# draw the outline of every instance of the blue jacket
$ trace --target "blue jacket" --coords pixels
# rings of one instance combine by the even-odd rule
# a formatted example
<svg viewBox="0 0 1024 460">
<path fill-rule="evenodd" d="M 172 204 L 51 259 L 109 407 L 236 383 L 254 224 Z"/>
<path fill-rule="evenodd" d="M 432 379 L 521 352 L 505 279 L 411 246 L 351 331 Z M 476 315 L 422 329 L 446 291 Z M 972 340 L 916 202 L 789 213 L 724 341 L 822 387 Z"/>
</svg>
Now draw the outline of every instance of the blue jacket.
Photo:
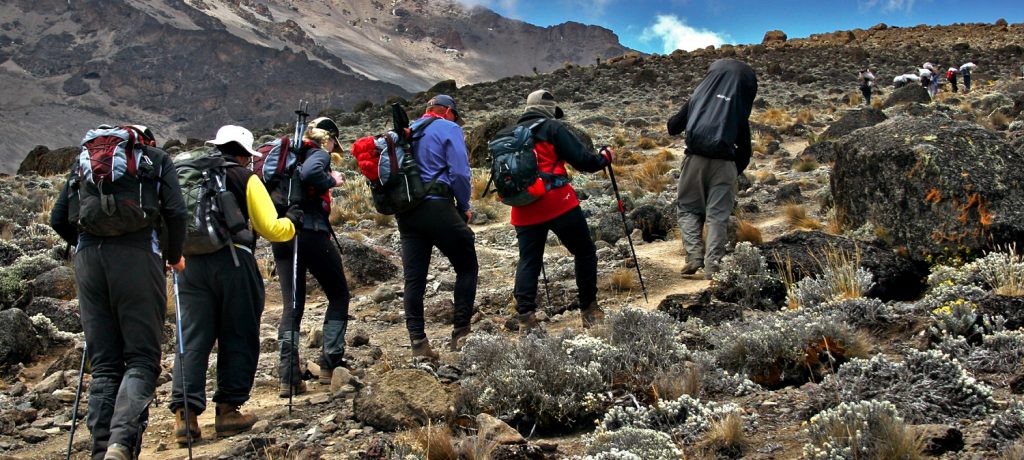
<svg viewBox="0 0 1024 460">
<path fill-rule="evenodd" d="M 422 180 L 426 184 L 438 177 L 437 183 L 443 183 L 449 186 L 456 200 L 456 208 L 463 213 L 470 209 L 471 175 L 467 151 L 463 131 L 456 123 L 439 118 L 426 127 L 413 144 L 413 155 L 420 167 Z M 421 117 L 410 126 L 414 128 L 430 117 Z M 448 199 L 448 197 L 430 195 L 426 199 Z M 442 173 L 446 165 L 448 169 Z"/>
</svg>

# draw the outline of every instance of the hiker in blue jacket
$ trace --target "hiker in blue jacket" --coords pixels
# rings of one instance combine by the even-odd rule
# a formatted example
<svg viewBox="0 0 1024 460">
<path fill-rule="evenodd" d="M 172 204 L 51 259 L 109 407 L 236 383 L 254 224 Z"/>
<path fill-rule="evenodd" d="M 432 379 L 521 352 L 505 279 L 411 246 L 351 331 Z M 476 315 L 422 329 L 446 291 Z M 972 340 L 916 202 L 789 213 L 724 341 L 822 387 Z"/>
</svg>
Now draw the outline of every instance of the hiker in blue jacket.
<svg viewBox="0 0 1024 460">
<path fill-rule="evenodd" d="M 451 351 L 457 350 L 461 339 L 469 334 L 478 277 L 478 263 L 474 245 L 475 235 L 467 224 L 472 216 L 470 209 L 471 175 L 464 135 L 459 124 L 461 120 L 455 100 L 447 95 L 437 95 L 430 100 L 423 116 L 411 125 L 412 130 L 419 133 L 413 143 L 412 152 L 420 167 L 422 180 L 426 184 L 436 180 L 426 199 L 413 209 L 396 215 L 402 244 L 402 260 L 405 285 L 404 301 L 406 325 L 411 343 L 413 356 L 436 359 L 440 356 L 431 347 L 424 330 L 423 301 L 432 248 L 436 247 L 450 262 L 456 273 L 454 292 L 454 327 L 450 344 Z"/>
</svg>

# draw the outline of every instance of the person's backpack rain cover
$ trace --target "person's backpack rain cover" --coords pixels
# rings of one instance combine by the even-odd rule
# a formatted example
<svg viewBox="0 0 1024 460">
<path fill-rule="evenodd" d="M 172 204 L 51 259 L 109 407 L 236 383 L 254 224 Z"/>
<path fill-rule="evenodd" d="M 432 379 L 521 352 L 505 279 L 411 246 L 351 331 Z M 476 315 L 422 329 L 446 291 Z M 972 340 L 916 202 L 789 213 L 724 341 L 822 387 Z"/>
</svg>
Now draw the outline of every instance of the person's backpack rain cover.
<svg viewBox="0 0 1024 460">
<path fill-rule="evenodd" d="M 735 147 L 738 133 L 741 123 L 747 123 L 757 91 L 757 80 L 754 70 L 746 63 L 731 59 L 718 59 L 710 65 L 708 73 L 695 90 L 689 101 L 689 106 L 685 137 L 687 148 L 702 156 L 725 159 L 735 159 Z"/>
</svg>

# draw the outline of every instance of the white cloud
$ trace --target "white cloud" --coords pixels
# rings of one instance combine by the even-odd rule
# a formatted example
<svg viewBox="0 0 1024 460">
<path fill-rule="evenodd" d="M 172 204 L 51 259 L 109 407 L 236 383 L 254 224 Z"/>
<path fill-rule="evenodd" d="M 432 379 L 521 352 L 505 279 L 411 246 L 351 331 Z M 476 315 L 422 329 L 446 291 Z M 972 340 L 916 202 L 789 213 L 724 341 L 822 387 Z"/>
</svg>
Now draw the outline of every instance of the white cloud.
<svg viewBox="0 0 1024 460">
<path fill-rule="evenodd" d="M 467 7 L 482 6 L 493 10 L 516 11 L 520 0 L 453 0 L 457 3 L 459 3 Z"/>
<path fill-rule="evenodd" d="M 726 36 L 709 30 L 695 28 L 688 25 L 681 19 L 673 15 L 658 15 L 655 23 L 644 29 L 640 37 L 642 41 L 660 40 L 663 45 L 664 54 L 668 54 L 678 49 L 690 51 L 712 45 L 719 46 L 726 42 Z"/>
<path fill-rule="evenodd" d="M 880 8 L 884 13 L 899 12 L 910 12 L 913 8 L 916 0 L 864 0 L 860 3 L 864 8 L 869 9 Z"/>
</svg>

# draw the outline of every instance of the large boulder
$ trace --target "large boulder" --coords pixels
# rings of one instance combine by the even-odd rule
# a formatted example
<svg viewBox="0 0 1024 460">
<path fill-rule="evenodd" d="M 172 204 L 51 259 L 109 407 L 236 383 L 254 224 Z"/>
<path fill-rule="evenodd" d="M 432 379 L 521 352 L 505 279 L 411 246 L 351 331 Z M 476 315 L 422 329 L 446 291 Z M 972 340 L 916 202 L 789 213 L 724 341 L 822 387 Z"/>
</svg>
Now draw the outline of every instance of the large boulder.
<svg viewBox="0 0 1024 460">
<path fill-rule="evenodd" d="M 852 132 L 857 129 L 875 125 L 884 121 L 887 119 L 886 115 L 880 110 L 870 107 L 865 107 L 860 109 L 850 110 L 845 112 L 840 119 L 830 125 L 823 133 L 823 137 L 830 139 L 836 139 Z"/>
<path fill-rule="evenodd" d="M 914 300 L 925 290 L 924 280 L 929 272 L 924 264 L 916 263 L 878 245 L 865 242 L 860 242 L 844 237 L 831 235 L 818 231 L 797 231 L 785 234 L 759 247 L 761 253 L 766 255 L 766 261 L 770 269 L 783 274 L 788 261 L 795 281 L 808 276 L 819 276 L 823 271 L 819 261 L 824 260 L 825 251 L 842 252 L 852 258 L 859 257 L 861 267 L 873 274 L 874 284 L 865 295 L 883 300 Z"/>
<path fill-rule="evenodd" d="M 629 219 L 632 221 L 634 228 L 639 228 L 642 232 L 644 242 L 652 242 L 658 239 L 667 240 L 669 234 L 675 225 L 674 219 L 666 214 L 663 209 L 656 206 L 647 204 L 639 206 L 629 214 Z"/>
<path fill-rule="evenodd" d="M 859 130 L 841 139 L 837 149 L 837 158 L 831 176 L 831 191 L 838 214 L 847 228 L 858 228 L 867 222 L 905 249 L 913 260 L 925 260 L 929 257 L 969 251 L 975 255 L 988 249 L 1013 243 L 1024 244 L 1024 168 L 1024 155 L 1014 150 L 995 134 L 973 123 L 950 120 L 940 116 L 920 117 L 904 117 Z"/>
<path fill-rule="evenodd" d="M 32 291 L 34 296 L 49 297 L 64 300 L 71 300 L 77 297 L 75 271 L 71 267 L 63 266 L 59 266 L 36 277 L 32 284 Z"/>
<path fill-rule="evenodd" d="M 929 103 L 931 99 L 924 87 L 918 84 L 909 84 L 900 88 L 896 88 L 883 104 L 883 108 L 887 108 L 902 104 L 913 103 Z"/>
<path fill-rule="evenodd" d="M 777 43 L 781 43 L 787 41 L 788 37 L 786 33 L 780 30 L 770 30 L 765 33 L 763 37 L 762 44 Z"/>
<path fill-rule="evenodd" d="M 513 125 L 517 121 L 518 117 L 512 114 L 504 114 L 490 117 L 485 122 L 468 133 L 466 137 L 467 148 L 469 155 L 470 165 L 473 167 L 489 167 L 489 155 L 487 145 L 490 140 L 503 128 Z"/>
<path fill-rule="evenodd" d="M 419 369 L 397 369 L 386 373 L 376 381 L 363 388 L 354 398 L 353 406 L 356 419 L 375 428 L 386 431 L 395 431 L 424 425 L 442 418 L 448 413 L 453 399 L 442 384 L 430 373 Z"/>
<path fill-rule="evenodd" d="M 359 285 L 369 285 L 394 278 L 399 272 L 399 268 L 383 253 L 383 249 L 375 248 L 347 237 L 339 237 L 345 269 L 349 280 Z"/>
<path fill-rule="evenodd" d="M 819 163 L 832 163 L 835 159 L 835 149 L 836 143 L 831 140 L 823 140 L 809 145 L 802 151 L 802 156 L 810 158 Z"/>
<path fill-rule="evenodd" d="M 20 309 L 11 309 L 0 312 L 0 370 L 4 370 L 23 362 L 30 362 L 41 348 L 41 343 L 36 335 L 34 326 L 28 315 Z"/>
<path fill-rule="evenodd" d="M 35 173 L 44 176 L 59 175 L 68 173 L 77 157 L 80 152 L 80 148 L 76 147 L 67 147 L 51 150 L 44 146 L 40 145 L 31 150 L 19 166 L 17 173 L 19 175 L 25 175 Z"/>
<path fill-rule="evenodd" d="M 739 305 L 718 300 L 714 298 L 710 290 L 705 290 L 695 293 L 688 293 L 670 294 L 658 304 L 657 310 L 666 313 L 682 323 L 692 318 L 700 318 L 708 327 L 743 318 L 743 310 Z"/>
</svg>

